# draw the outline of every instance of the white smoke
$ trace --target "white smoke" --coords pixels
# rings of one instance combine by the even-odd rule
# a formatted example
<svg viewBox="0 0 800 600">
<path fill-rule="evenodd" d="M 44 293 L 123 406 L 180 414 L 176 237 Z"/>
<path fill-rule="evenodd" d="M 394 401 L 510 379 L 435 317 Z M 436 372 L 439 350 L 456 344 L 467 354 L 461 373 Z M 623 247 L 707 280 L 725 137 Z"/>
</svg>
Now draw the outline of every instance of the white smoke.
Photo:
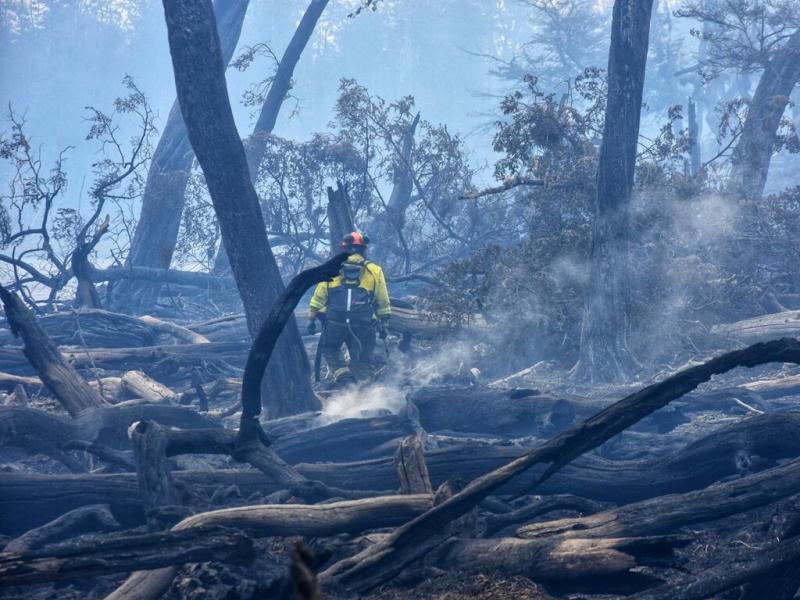
<svg viewBox="0 0 800 600">
<path fill-rule="evenodd" d="M 322 416 L 325 420 L 334 421 L 346 418 L 362 417 L 386 411 L 396 414 L 400 413 L 406 405 L 406 395 L 410 390 L 433 384 L 448 378 L 467 379 L 469 371 L 474 365 L 475 357 L 486 351 L 482 346 L 460 341 L 454 341 L 435 351 L 429 348 L 427 352 L 415 351 L 413 356 L 402 354 L 396 347 L 388 358 L 386 366 L 375 381 L 361 383 L 338 390 L 324 401 Z"/>
</svg>

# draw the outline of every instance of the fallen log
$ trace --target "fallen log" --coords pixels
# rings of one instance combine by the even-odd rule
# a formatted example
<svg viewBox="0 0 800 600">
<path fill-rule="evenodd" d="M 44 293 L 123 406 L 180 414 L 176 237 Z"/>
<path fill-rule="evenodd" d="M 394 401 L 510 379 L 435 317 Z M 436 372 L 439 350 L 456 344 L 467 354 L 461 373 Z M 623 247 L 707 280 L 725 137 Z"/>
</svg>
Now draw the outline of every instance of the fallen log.
<svg viewBox="0 0 800 600">
<path fill-rule="evenodd" d="M 785 336 L 790 337 L 800 336 L 800 311 L 794 310 L 760 316 L 731 323 L 712 325 L 711 333 L 730 337 L 750 343 L 772 339 Z"/>
<path fill-rule="evenodd" d="M 37 377 L 25 376 L 21 376 L 3 372 L 0 372 L 0 390 L 8 392 L 13 391 L 17 385 L 23 385 L 28 390 L 42 386 L 41 380 Z"/>
<path fill-rule="evenodd" d="M 53 313 L 39 317 L 37 321 L 45 333 L 58 345 L 113 347 L 127 347 L 150 346 L 158 344 L 158 332 L 156 328 L 137 317 L 107 311 L 100 309 L 85 309 Z M 12 332 L 0 329 L 0 345 L 15 344 Z"/>
<path fill-rule="evenodd" d="M 785 362 L 800 363 L 800 342 L 792 339 L 782 339 L 730 352 L 697 366 L 686 369 L 660 382 L 647 387 L 617 402 L 576 427 L 563 433 L 506 465 L 470 483 L 463 491 L 398 529 L 385 540 L 374 547 L 334 564 L 321 574 L 322 580 L 359 592 L 370 590 L 396 575 L 407 565 L 431 550 L 430 537 L 467 512 L 509 480 L 538 464 L 550 464 L 543 474 L 535 480 L 534 486 L 538 486 L 570 462 L 674 400 L 693 390 L 713 376 L 740 366 L 751 367 L 770 362 Z"/>
<path fill-rule="evenodd" d="M 0 295 L 12 333 L 21 336 L 24 342 L 24 347 L 22 351 L 41 379 L 52 392 L 62 406 L 74 417 L 84 410 L 103 407 L 109 405 L 97 392 L 86 383 L 72 366 L 66 362 L 52 341 L 38 324 L 34 315 L 17 296 L 8 292 L 4 287 L 0 286 Z"/>
<path fill-rule="evenodd" d="M 787 395 L 793 395 L 800 394 L 800 375 L 788 376 L 778 379 L 761 380 L 744 384 L 742 387 L 766 399 L 775 398 Z"/>
<path fill-rule="evenodd" d="M 176 341 L 193 344 L 204 344 L 211 341 L 204 336 L 187 328 L 168 321 L 164 321 L 148 315 L 138 317 L 141 322 L 149 326 L 155 331 L 162 334 L 166 334 L 174 338 Z"/>
<path fill-rule="evenodd" d="M 506 527 L 520 524 L 551 512 L 568 510 L 577 511 L 585 515 L 600 512 L 604 505 L 598 502 L 569 494 L 559 494 L 548 496 L 537 496 L 527 505 L 510 512 L 486 516 L 483 537 L 488 537 Z"/>
<path fill-rule="evenodd" d="M 143 372 L 135 370 L 131 370 L 124 373 L 121 378 L 123 384 L 127 392 L 132 396 L 137 397 L 154 404 L 161 403 L 169 403 L 177 400 L 177 395 L 171 389 L 148 376 Z"/>
<path fill-rule="evenodd" d="M 583 517 L 562 519 L 526 525 L 516 530 L 519 536 L 525 538 L 548 537 L 558 535 L 564 538 L 578 538 L 639 537 L 673 532 L 681 527 L 694 523 L 710 521 L 766 505 L 800 492 L 800 460 L 795 460 L 785 465 L 729 482 L 714 484 L 702 490 L 656 497 Z"/>
<path fill-rule="evenodd" d="M 100 368 L 105 370 L 122 372 L 132 369 L 138 369 L 151 374 L 159 363 L 170 363 L 171 370 L 165 369 L 167 373 L 178 371 L 176 367 L 212 366 L 217 369 L 221 375 L 241 376 L 241 370 L 250 344 L 245 342 L 188 344 L 122 348 L 87 348 L 65 347 L 58 348 L 66 360 L 75 368 Z M 28 375 L 34 372 L 22 351 L 14 347 L 0 347 L 0 368 L 15 375 Z"/>
<path fill-rule="evenodd" d="M 197 531 L 175 531 L 88 541 L 80 543 L 68 543 L 39 550 L 19 553 L 0 553 L 0 587 L 42 583 L 131 571 L 133 569 L 153 569 L 171 565 L 212 560 L 216 562 L 250 562 L 255 556 L 252 540 L 239 532 L 217 528 L 206 528 L 199 536 Z"/>
<path fill-rule="evenodd" d="M 40 527 L 31 530 L 8 543 L 3 550 L 4 555 L 11 552 L 18 553 L 30 551 L 46 545 L 62 541 L 72 536 L 101 531 L 106 532 L 121 529 L 121 525 L 114 519 L 107 505 L 91 505 L 67 512 L 56 519 Z"/>
<path fill-rule="evenodd" d="M 719 430 L 666 458 L 638 461 L 611 461 L 593 456 L 582 457 L 540 485 L 539 493 L 581 495 L 592 500 L 625 503 L 650 497 L 702 488 L 722 478 L 764 468 L 778 458 L 792 458 L 800 455 L 799 417 L 795 414 L 772 414 L 752 417 Z M 135 479 L 132 474 L 52 476 L 0 473 L 0 533 L 14 533 L 40 525 L 68 510 L 89 504 L 109 503 L 116 518 L 125 524 L 136 525 L 142 522 L 142 510 Z M 429 452 L 424 456 L 433 486 L 440 485 L 449 478 L 472 479 L 517 458 L 524 449 L 515 447 L 467 446 Z M 393 458 L 385 458 L 349 463 L 298 464 L 296 470 L 310 479 L 322 481 L 330 487 L 354 490 L 397 490 L 398 481 Z M 268 494 L 280 489 L 276 483 L 260 473 L 252 471 L 178 472 L 172 474 L 176 482 L 209 495 L 218 487 L 236 485 L 244 496 L 258 492 Z M 541 465 L 497 488 L 503 494 L 524 494 L 540 477 L 545 469 Z M 218 433 L 231 445 L 235 433 L 218 428 Z M 313 429 L 308 439 L 313 441 Z"/>
<path fill-rule="evenodd" d="M 661 536 L 649 538 L 617 539 L 522 540 L 515 538 L 472 539 L 450 538 L 424 557 L 422 564 L 466 574 L 498 573 L 507 576 L 524 576 L 541 582 L 563 582 L 574 585 L 576 580 L 602 577 L 624 573 L 638 567 L 647 566 L 656 556 L 660 561 L 676 547 L 685 546 L 691 538 L 684 536 Z"/>
</svg>

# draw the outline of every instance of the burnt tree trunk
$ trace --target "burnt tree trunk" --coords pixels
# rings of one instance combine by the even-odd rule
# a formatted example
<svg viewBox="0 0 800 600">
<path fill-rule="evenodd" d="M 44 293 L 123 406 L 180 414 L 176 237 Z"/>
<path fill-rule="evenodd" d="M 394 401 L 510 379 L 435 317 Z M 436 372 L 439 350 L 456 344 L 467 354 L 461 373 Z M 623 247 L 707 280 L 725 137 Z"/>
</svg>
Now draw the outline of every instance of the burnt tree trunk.
<svg viewBox="0 0 800 600">
<path fill-rule="evenodd" d="M 353 215 L 346 186 L 337 181 L 337 186 L 335 190 L 329 186 L 327 189 L 328 200 L 327 211 L 327 215 L 329 227 L 329 236 L 331 247 L 331 257 L 339 252 L 340 245 L 345 235 L 355 230 Z"/>
<path fill-rule="evenodd" d="M 178 97 L 191 143 L 205 176 L 235 280 L 244 305 L 249 330 L 254 337 L 267 315 L 268 307 L 284 289 L 280 273 L 270 247 L 258 198 L 250 179 L 244 148 L 238 135 L 230 106 L 224 73 L 225 67 L 217 34 L 212 6 L 209 0 L 163 1 Z M 280 389 L 283 393 L 270 396 L 274 401 L 268 408 L 269 417 L 273 418 L 317 409 L 319 404 L 310 387 L 310 369 L 307 356 L 294 317 L 290 318 L 282 333 L 266 374 L 267 384 L 273 389 Z"/>
<path fill-rule="evenodd" d="M 406 217 L 406 212 L 411 204 L 414 185 L 414 175 L 412 171 L 412 153 L 414 146 L 414 137 L 421 115 L 417 113 L 403 135 L 401 148 L 393 163 L 393 187 L 388 201 L 385 206 L 385 212 L 374 219 L 370 225 L 368 233 L 372 234 L 376 242 L 376 259 L 383 262 L 390 254 L 394 253 L 404 257 L 404 267 L 407 272 L 410 267 L 410 260 L 409 251 L 403 233 Z"/>
<path fill-rule="evenodd" d="M 278 65 L 252 134 L 245 141 L 245 150 L 251 181 L 257 181 L 259 167 L 264 155 L 270 137 L 275 126 L 280 109 L 292 86 L 293 73 L 322 13 L 330 0 L 311 0 Z M 214 273 L 224 273 L 230 269 L 226 246 L 221 245 L 216 258 L 214 268 Z"/>
<path fill-rule="evenodd" d="M 608 92 L 602 143 L 600 148 L 591 251 L 590 275 L 582 324 L 579 360 L 573 370 L 574 376 L 591 381 L 611 381 L 625 379 L 636 365 L 628 350 L 627 339 L 629 311 L 629 284 L 628 261 L 629 233 L 629 207 L 633 184 L 652 7 L 653 0 L 616 0 L 614 6 L 608 68 Z"/>
<path fill-rule="evenodd" d="M 184 202 L 185 192 L 194 160 L 194 153 L 190 144 L 177 99 L 173 104 L 162 135 L 155 150 L 147 177 L 141 212 L 125 267 L 156 269 L 169 269 L 178 236 Z M 215 8 L 219 37 L 225 64 L 230 62 L 239 39 L 243 22 L 250 0 L 216 0 Z M 112 296 L 112 306 L 136 313 L 148 312 L 156 302 L 161 285 L 160 281 L 125 279 L 116 284 Z"/>
<path fill-rule="evenodd" d="M 38 324 L 34 315 L 17 296 L 0 286 L 0 295 L 9 325 L 13 333 L 22 337 L 25 345 L 23 353 L 34 368 L 42 381 L 52 392 L 61 405 L 73 418 L 86 409 L 101 408 L 109 405 L 92 387 L 88 385 L 71 364 L 66 361 L 52 341 Z"/>
<path fill-rule="evenodd" d="M 766 64 L 749 107 L 741 136 L 733 155 L 729 189 L 739 195 L 755 200 L 760 199 L 766 183 L 772 156 L 776 145 L 777 131 L 793 90 L 800 79 L 800 31 L 796 31 L 791 37 L 785 46 Z"/>
</svg>

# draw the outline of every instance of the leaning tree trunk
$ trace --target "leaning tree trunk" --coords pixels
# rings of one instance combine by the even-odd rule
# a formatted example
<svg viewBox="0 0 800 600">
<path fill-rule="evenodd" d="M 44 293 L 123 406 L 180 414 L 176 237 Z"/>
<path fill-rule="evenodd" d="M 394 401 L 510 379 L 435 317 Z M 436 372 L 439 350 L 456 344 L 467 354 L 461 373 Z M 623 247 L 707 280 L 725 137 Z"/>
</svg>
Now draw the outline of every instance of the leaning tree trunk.
<svg viewBox="0 0 800 600">
<path fill-rule="evenodd" d="M 191 143 L 205 176 L 235 280 L 242 299 L 250 333 L 256 335 L 271 305 L 283 290 L 282 279 L 269 245 L 259 200 L 251 182 L 243 145 L 238 135 L 229 101 L 225 78 L 225 68 L 210 0 L 163 0 L 178 98 Z M 310 370 L 306 353 L 293 316 L 280 338 L 266 374 L 269 385 L 283 394 L 271 396 L 275 403 L 267 407 L 270 418 L 316 409 L 320 405 L 310 388 Z"/>
<path fill-rule="evenodd" d="M 572 373 L 578 377 L 591 380 L 608 381 L 623 379 L 631 372 L 634 362 L 627 347 L 627 336 L 629 312 L 628 286 L 629 208 L 633 184 L 652 7 L 653 0 L 617 0 L 614 5 L 608 71 L 608 93 L 603 137 L 600 149 L 591 251 L 591 266 L 582 327 L 579 359 Z"/>
<path fill-rule="evenodd" d="M 257 179 L 259 167 L 265 153 L 269 139 L 275 126 L 280 109 L 293 84 L 292 77 L 296 66 L 315 28 L 317 23 L 329 0 L 311 0 L 279 63 L 252 134 L 245 141 L 245 149 L 251 180 L 254 184 Z M 228 271 L 230 267 L 224 244 L 220 249 L 215 260 L 214 272 L 221 273 Z"/>
<path fill-rule="evenodd" d="M 166 269 L 170 266 L 178 235 L 184 203 L 185 192 L 194 160 L 194 156 L 177 99 L 173 104 L 162 135 L 156 148 L 147 177 L 141 211 L 127 260 L 127 267 L 143 267 L 153 269 Z M 156 302 L 162 282 L 136 279 L 125 279 L 115 284 L 112 295 L 112 304 L 115 308 L 136 314 L 148 312 Z M 249 0 L 217 0 L 215 7 L 219 36 L 225 63 L 231 60 L 238 41 Z"/>
<path fill-rule="evenodd" d="M 777 131 L 793 90 L 800 79 L 800 30 L 792 35 L 786 45 L 766 64 L 749 107 L 741 136 L 733 155 L 729 189 L 736 194 L 755 200 L 760 199 L 766 183 L 772 155 L 776 146 Z"/>
</svg>

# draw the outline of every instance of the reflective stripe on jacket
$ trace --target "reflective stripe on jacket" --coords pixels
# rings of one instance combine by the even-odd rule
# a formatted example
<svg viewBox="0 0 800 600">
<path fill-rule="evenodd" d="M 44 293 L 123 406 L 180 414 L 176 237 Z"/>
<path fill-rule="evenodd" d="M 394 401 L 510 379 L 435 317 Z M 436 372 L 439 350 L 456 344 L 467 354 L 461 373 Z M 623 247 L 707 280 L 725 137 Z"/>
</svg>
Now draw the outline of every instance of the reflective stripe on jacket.
<svg viewBox="0 0 800 600">
<path fill-rule="evenodd" d="M 391 304 L 383 270 L 379 265 L 368 261 L 360 276 L 359 287 L 368 291 L 374 298 L 376 315 L 380 318 L 385 318 L 391 316 Z M 318 312 L 325 313 L 327 309 L 329 288 L 340 287 L 344 278 L 340 274 L 330 281 L 319 283 L 316 288 L 310 303 L 310 317 L 314 317 Z M 361 254 L 353 254 L 348 257 L 347 262 L 361 264 L 366 260 Z"/>
</svg>

